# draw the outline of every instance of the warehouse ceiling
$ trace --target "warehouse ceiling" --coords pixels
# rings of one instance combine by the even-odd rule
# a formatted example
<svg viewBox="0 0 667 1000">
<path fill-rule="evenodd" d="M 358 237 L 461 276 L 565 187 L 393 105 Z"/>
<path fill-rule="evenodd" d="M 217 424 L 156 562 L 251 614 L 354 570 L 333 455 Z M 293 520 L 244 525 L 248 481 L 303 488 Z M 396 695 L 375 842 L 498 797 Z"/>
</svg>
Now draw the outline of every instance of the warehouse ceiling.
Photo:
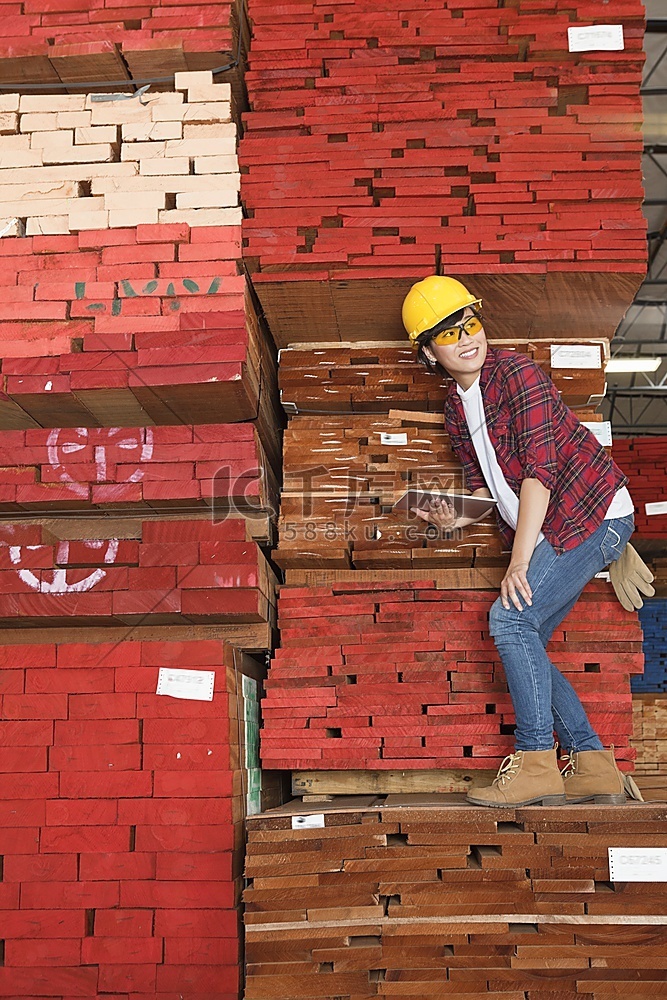
<svg viewBox="0 0 667 1000">
<path fill-rule="evenodd" d="M 644 172 L 645 196 L 644 211 L 648 224 L 649 265 L 647 277 L 617 331 L 612 344 L 612 358 L 661 358 L 661 365 L 655 372 L 635 374 L 608 374 L 607 397 L 603 405 L 604 416 L 612 421 L 615 436 L 667 435 L 667 0 L 646 0 L 648 28 L 645 38 L 646 64 L 644 74 Z"/>
</svg>

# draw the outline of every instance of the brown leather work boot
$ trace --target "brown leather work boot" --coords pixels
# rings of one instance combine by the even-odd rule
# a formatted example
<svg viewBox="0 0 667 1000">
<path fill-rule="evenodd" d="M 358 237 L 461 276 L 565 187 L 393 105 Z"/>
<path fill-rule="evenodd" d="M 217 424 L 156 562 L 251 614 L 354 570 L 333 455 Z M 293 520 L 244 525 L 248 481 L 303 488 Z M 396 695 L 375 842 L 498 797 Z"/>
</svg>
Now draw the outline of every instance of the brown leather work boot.
<svg viewBox="0 0 667 1000">
<path fill-rule="evenodd" d="M 617 767 L 613 747 L 609 750 L 572 751 L 563 773 L 567 804 L 593 801 L 599 804 L 623 804 L 626 800 L 625 788 L 623 776 Z"/>
<path fill-rule="evenodd" d="M 475 805 L 519 807 L 535 804 L 548 805 L 557 805 L 564 804 L 566 800 L 563 780 L 557 765 L 555 748 L 543 751 L 517 751 L 505 758 L 491 786 L 474 789 L 467 795 L 467 801 Z"/>
</svg>

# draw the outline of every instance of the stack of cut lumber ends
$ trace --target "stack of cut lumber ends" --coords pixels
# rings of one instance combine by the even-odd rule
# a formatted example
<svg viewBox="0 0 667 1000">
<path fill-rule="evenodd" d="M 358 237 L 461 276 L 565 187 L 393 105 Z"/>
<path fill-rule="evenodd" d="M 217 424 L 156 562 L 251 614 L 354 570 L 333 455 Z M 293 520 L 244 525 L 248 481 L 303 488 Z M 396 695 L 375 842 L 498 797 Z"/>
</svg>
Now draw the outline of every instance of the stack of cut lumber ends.
<svg viewBox="0 0 667 1000">
<path fill-rule="evenodd" d="M 645 660 L 644 674 L 632 678 L 634 731 L 632 743 L 636 751 L 636 779 L 645 798 L 667 799 L 667 644 L 667 600 L 657 597 L 646 601 L 638 613 L 643 631 L 643 648 Z"/>
<path fill-rule="evenodd" d="M 662 779 L 662 791 L 667 792 L 667 694 L 645 694 L 634 694 L 633 701 L 634 733 L 632 741 L 637 753 L 635 769 L 637 778 L 658 777 Z"/>
<path fill-rule="evenodd" d="M 0 728 L 2 903 L 0 995 L 68 1000 L 73 996 L 168 997 L 173 994 L 239 1000 L 239 911 L 245 814 L 282 801 L 280 776 L 268 774 L 261 797 L 258 711 L 266 660 L 274 635 L 276 578 L 268 560 L 281 459 L 281 423 L 274 347 L 260 319 L 242 265 L 236 132 L 229 84 L 214 84 L 210 71 L 178 74 L 175 93 L 147 94 L 142 100 L 98 102 L 85 94 L 6 96 L 0 138 L 0 215 L 9 227 L 0 243 L 0 514 Z M 74 0 L 53 0 L 47 20 L 65 5 L 64 23 L 83 24 Z M 215 35 L 216 12 L 186 7 L 193 29 L 208 11 Z M 86 77 L 99 68 L 93 45 Z M 54 21 L 39 28 L 56 37 Z"/>
<path fill-rule="evenodd" d="M 245 518 L 226 518 L 216 525 L 209 519 L 172 520 L 155 518 L 128 524 L 120 529 L 113 523 L 102 538 L 94 536 L 96 522 L 86 522 L 84 538 L 76 540 L 54 538 L 50 525 L 7 523 L 0 525 L 0 623 L 5 625 L 82 624 L 91 622 L 139 624 L 146 619 L 149 623 L 177 624 L 181 622 L 274 622 L 276 578 L 257 542 L 248 539 Z"/>
<path fill-rule="evenodd" d="M 280 464 L 280 439 L 274 356 L 254 308 L 247 280 L 237 273 L 240 228 L 159 225 L 58 236 L 2 240 L 0 263 L 0 343 L 2 350 L 0 426 L 6 430 L 42 426 L 112 426 L 255 421 L 274 467 Z"/>
<path fill-rule="evenodd" d="M 175 92 L 149 95 L 141 102 L 100 103 L 85 95 L 4 95 L 6 127 L 0 138 L 0 212 L 5 231 L 0 254 L 0 353 L 2 357 L 0 423 L 3 428 L 166 424 L 255 421 L 274 469 L 281 463 L 274 352 L 258 316 L 241 263 L 240 178 L 236 154 L 237 125 L 231 119 L 230 84 L 214 84 L 211 72 L 179 73 Z"/>
<path fill-rule="evenodd" d="M 288 413 L 320 413 L 385 412 L 391 408 L 442 412 L 448 381 L 445 377 L 439 378 L 418 362 L 411 346 L 390 346 L 379 343 L 353 345 L 318 344 L 282 349 L 279 355 L 279 380 L 282 404 Z M 557 348 L 569 343 L 581 345 L 582 341 L 507 342 L 492 339 L 488 341 L 497 349 L 516 351 L 533 359 L 554 382 L 565 404 L 576 409 L 599 404 L 605 395 L 604 365 L 609 355 L 609 341 L 600 341 L 600 363 L 597 370 L 558 365 Z M 556 365 L 551 364 L 554 350 Z M 586 340 L 586 344 L 593 345 L 597 342 Z"/>
<path fill-rule="evenodd" d="M 215 517 L 232 511 L 245 512 L 259 520 L 262 514 L 272 515 L 277 507 L 277 481 L 255 428 L 251 423 L 136 427 L 69 427 L 4 431 L 0 443 L 0 511 L 34 514 L 93 509 L 113 513 L 119 510 L 167 511 L 182 508 L 211 508 Z"/>
<path fill-rule="evenodd" d="M 643 606 L 639 611 L 639 617 L 643 633 L 643 648 L 645 659 L 644 674 L 633 679 L 633 693 L 667 693 L 667 600 L 663 598 L 652 598 L 645 601 Z"/>
<path fill-rule="evenodd" d="M 667 463 L 667 436 L 661 437 L 617 438 L 614 443 L 614 457 L 630 480 L 629 488 L 635 503 L 635 532 L 642 538 L 667 541 L 667 504 L 665 500 L 666 490 L 665 486 Z"/>
<path fill-rule="evenodd" d="M 222 1000 L 238 998 L 240 947 L 239 907 L 244 851 L 243 815 L 280 803 L 278 777 L 259 774 L 257 758 L 257 696 L 261 674 L 257 662 L 220 638 L 195 636 L 196 629 L 143 629 L 127 639 L 127 629 L 65 630 L 52 639 L 43 629 L 28 641 L 3 637 L 0 650 L 3 708 L 0 737 L 3 961 L 0 971 L 0 993 L 13 998 L 123 996 L 214 995 Z M 185 669 L 214 672 L 213 701 L 186 701 L 155 694 L 159 671 L 176 676 Z"/>
<path fill-rule="evenodd" d="M 396 796 L 383 799 L 349 797 L 333 803 L 291 804 L 250 819 L 246 874 L 246 1000 L 287 997 L 308 1000 L 352 996 L 367 999 L 393 996 L 479 998 L 497 996 L 512 1000 L 601 1000 L 610 996 L 647 997 L 663 992 L 666 900 L 660 885 L 611 882 L 608 847 L 667 846 L 665 804 L 509 809 L 481 810 L 463 805 L 447 805 L 437 796 Z"/>
<path fill-rule="evenodd" d="M 0 220 L 4 229 L 17 216 L 11 235 L 49 235 L 162 222 L 192 225 L 240 225 L 239 189 L 240 183 L 236 153 L 237 126 L 232 119 L 230 84 L 214 84 L 211 73 L 178 73 L 173 92 L 146 95 L 142 100 L 100 104 L 90 95 L 5 95 L 1 97 L 2 123 L 0 138 Z"/>
<path fill-rule="evenodd" d="M 407 416 L 403 419 L 370 414 L 326 417 L 293 416 L 284 434 L 284 479 L 279 526 L 279 546 L 273 557 L 284 570 L 317 567 L 369 569 L 482 566 L 503 565 L 506 561 L 493 515 L 443 540 L 435 531 L 432 539 L 415 515 L 393 512 L 393 504 L 411 487 L 461 491 L 464 485 L 460 463 L 450 448 L 448 436 L 442 427 L 424 426 Z"/>
<path fill-rule="evenodd" d="M 508 6 L 495 0 L 467 5 L 431 0 L 414 10 L 373 4 L 331 6 L 318 0 L 278 9 L 268 0 L 248 0 L 254 35 L 247 80 L 250 109 L 241 148 L 247 260 L 278 346 L 309 337 L 314 326 L 328 333 L 321 340 L 400 338 L 400 301 L 411 280 L 434 272 L 476 276 L 478 293 L 501 301 L 507 336 L 566 334 L 574 314 L 601 335 L 611 336 L 645 274 L 646 247 L 642 200 L 641 82 L 644 10 L 639 0 L 626 0 L 613 14 L 625 37 L 622 51 L 569 52 L 567 30 L 603 16 L 585 0 L 576 0 L 568 10 L 538 9 L 526 0 Z"/>
<path fill-rule="evenodd" d="M 205 71 L 225 65 L 230 68 L 220 77 L 231 83 L 239 108 L 244 107 L 245 96 L 243 73 L 249 40 L 249 30 L 241 0 L 219 0 L 214 4 L 197 2 L 160 0 L 133 7 L 119 0 L 102 3 L 89 0 L 63 0 L 10 2 L 2 0 L 0 7 L 3 17 L 4 34 L 0 47 L 0 81 L 6 85 L 19 81 L 65 93 L 81 91 L 91 81 L 110 83 L 97 92 L 113 91 L 136 92 L 130 81 L 152 81 L 151 90 L 172 89 L 172 75 L 188 71 Z"/>
<path fill-rule="evenodd" d="M 394 348 L 378 344 L 341 347 L 332 344 L 280 350 L 279 371 L 282 405 L 291 417 L 283 439 L 283 487 L 276 563 L 287 571 L 309 568 L 400 569 L 485 567 L 505 565 L 507 561 L 493 515 L 444 539 L 434 532 L 432 539 L 413 513 L 394 513 L 393 504 L 411 487 L 458 491 L 466 489 L 460 462 L 452 451 L 442 421 L 441 412 L 448 381 L 426 371 L 409 348 Z M 566 403 L 576 408 L 579 418 L 593 425 L 601 420 L 594 407 L 604 394 L 604 365 L 609 349 L 607 340 L 566 348 L 574 354 L 581 348 L 599 352 L 598 368 L 580 369 L 572 359 L 567 366 L 557 360 L 561 345 L 529 342 L 511 345 L 536 361 L 554 380 Z M 494 342 L 504 350 L 505 342 Z"/>
<path fill-rule="evenodd" d="M 306 588 L 283 588 L 278 602 L 281 640 L 269 670 L 263 707 L 262 758 L 266 768 L 319 769 L 494 769 L 513 747 L 514 715 L 502 668 L 488 629 L 488 611 L 498 592 L 443 590 L 427 579 L 414 583 L 345 583 Z M 607 583 L 593 581 L 552 637 L 547 650 L 552 660 L 573 684 L 605 746 L 613 742 L 621 766 L 629 770 L 635 753 L 628 743 L 633 730 L 630 675 L 642 671 L 641 632 L 635 615 L 621 611 Z"/>
</svg>

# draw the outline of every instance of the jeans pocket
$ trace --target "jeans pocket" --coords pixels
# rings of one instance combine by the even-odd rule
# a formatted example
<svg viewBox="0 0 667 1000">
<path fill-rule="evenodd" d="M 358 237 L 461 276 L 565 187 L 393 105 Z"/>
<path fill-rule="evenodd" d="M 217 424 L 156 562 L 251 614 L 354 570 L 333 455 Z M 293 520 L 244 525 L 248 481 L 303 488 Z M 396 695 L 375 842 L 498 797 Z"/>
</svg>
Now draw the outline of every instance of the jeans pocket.
<svg viewBox="0 0 667 1000">
<path fill-rule="evenodd" d="M 607 522 L 607 528 L 600 546 L 606 565 L 619 559 L 622 554 L 628 539 L 632 533 L 632 526 L 633 522 L 628 518 L 619 518 Z"/>
</svg>

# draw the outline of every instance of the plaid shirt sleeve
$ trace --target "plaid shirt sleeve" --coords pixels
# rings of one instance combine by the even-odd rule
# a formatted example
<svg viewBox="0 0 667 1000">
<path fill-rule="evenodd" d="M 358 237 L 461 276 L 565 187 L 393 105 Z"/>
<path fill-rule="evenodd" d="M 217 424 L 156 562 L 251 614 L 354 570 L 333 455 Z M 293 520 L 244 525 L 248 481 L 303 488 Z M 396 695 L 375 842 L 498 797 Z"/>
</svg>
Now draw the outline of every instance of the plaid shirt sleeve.
<svg viewBox="0 0 667 1000">
<path fill-rule="evenodd" d="M 545 488 L 552 491 L 556 488 L 558 466 L 554 434 L 554 395 L 558 393 L 554 385 L 537 364 L 527 359 L 527 363 L 513 365 L 507 376 L 504 394 L 510 407 L 512 424 L 517 444 L 517 457 L 521 464 L 525 478 L 537 479 Z"/>
</svg>

